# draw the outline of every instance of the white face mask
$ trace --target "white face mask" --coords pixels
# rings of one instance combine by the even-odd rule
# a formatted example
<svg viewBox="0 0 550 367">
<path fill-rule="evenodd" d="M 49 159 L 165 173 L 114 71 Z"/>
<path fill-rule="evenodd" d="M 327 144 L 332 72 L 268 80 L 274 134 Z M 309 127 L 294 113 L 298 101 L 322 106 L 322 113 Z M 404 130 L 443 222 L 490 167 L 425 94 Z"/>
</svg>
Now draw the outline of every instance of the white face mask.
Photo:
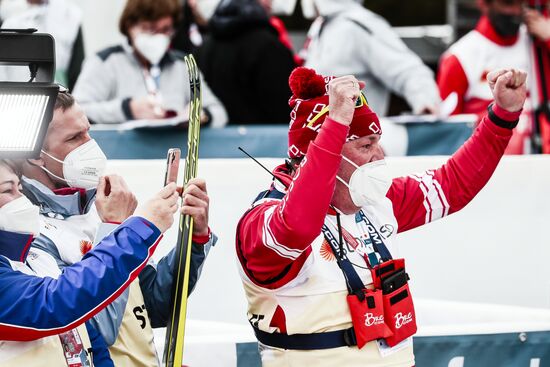
<svg viewBox="0 0 550 367">
<path fill-rule="evenodd" d="M 44 154 L 63 165 L 63 172 L 64 178 L 55 175 L 43 166 L 41 168 L 52 176 L 67 183 L 71 187 L 89 189 L 97 187 L 100 178 L 104 173 L 106 167 L 107 159 L 105 155 L 94 139 L 91 140 L 73 150 L 66 156 L 64 162 L 41 150 Z"/>
<path fill-rule="evenodd" d="M 22 196 L 6 204 L 0 208 L 0 229 L 6 231 L 19 233 L 32 234 L 37 237 L 40 232 L 40 220 L 39 207 L 32 204 L 28 198 L 24 196 Z"/>
<path fill-rule="evenodd" d="M 385 160 L 379 160 L 359 166 L 344 156 L 342 158 L 352 165 L 357 168 L 351 176 L 349 184 L 338 176 L 336 178 L 343 184 L 348 187 L 352 201 L 358 207 L 362 207 L 366 205 L 375 205 L 385 198 L 388 191 L 392 183 L 392 180 L 388 172 Z"/>
<path fill-rule="evenodd" d="M 166 35 L 162 34 L 151 34 L 142 32 L 138 33 L 133 41 L 134 45 L 139 52 L 153 65 L 158 65 L 160 61 L 167 51 L 170 44 L 170 37 Z"/>
</svg>

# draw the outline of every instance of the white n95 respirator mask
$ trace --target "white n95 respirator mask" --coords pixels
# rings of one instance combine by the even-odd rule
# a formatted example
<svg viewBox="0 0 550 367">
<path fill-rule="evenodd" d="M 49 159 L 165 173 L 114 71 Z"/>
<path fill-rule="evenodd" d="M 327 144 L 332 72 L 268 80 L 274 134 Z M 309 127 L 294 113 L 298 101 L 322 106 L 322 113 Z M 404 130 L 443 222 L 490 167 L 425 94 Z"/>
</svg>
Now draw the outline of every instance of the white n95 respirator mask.
<svg viewBox="0 0 550 367">
<path fill-rule="evenodd" d="M 40 232 L 40 220 L 39 207 L 32 204 L 28 198 L 24 196 L 22 196 L 6 204 L 0 208 L 0 230 L 19 233 L 32 234 L 37 237 Z"/>
<path fill-rule="evenodd" d="M 67 183 L 71 187 L 87 189 L 96 188 L 99 183 L 100 177 L 104 174 L 107 162 L 107 158 L 95 140 L 91 140 L 73 150 L 67 155 L 63 161 L 56 158 L 42 150 L 42 153 L 63 165 L 63 172 L 64 178 L 55 175 L 45 167 L 41 166 L 42 169 L 52 176 Z"/>
<path fill-rule="evenodd" d="M 349 189 L 351 199 L 357 207 L 362 207 L 368 205 L 375 205 L 384 199 L 392 183 L 392 180 L 388 172 L 385 160 L 379 160 L 359 166 L 343 155 L 344 160 L 357 168 L 352 174 L 350 178 L 349 184 L 337 175 L 336 178 Z"/>
<path fill-rule="evenodd" d="M 152 65 L 158 65 L 160 61 L 167 51 L 169 47 L 170 43 L 170 37 L 164 34 L 160 34 L 138 33 L 133 41 L 136 48 Z"/>
</svg>

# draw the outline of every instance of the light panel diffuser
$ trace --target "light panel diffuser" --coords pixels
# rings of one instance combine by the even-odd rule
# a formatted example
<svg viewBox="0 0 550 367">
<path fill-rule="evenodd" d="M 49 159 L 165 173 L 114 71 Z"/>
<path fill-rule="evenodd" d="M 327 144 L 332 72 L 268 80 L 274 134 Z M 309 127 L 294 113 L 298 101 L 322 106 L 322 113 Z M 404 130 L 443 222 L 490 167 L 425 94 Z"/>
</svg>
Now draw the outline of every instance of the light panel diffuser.
<svg viewBox="0 0 550 367">
<path fill-rule="evenodd" d="M 38 157 L 45 133 L 53 115 L 53 108 L 59 87 L 53 84 L 39 83 L 0 82 L 0 158 L 25 158 Z"/>
<path fill-rule="evenodd" d="M 0 94 L 0 152 L 5 151 L 16 152 L 31 151 L 35 148 L 41 124 L 43 120 L 49 98 L 47 95 L 9 94 L 4 95 Z"/>
</svg>

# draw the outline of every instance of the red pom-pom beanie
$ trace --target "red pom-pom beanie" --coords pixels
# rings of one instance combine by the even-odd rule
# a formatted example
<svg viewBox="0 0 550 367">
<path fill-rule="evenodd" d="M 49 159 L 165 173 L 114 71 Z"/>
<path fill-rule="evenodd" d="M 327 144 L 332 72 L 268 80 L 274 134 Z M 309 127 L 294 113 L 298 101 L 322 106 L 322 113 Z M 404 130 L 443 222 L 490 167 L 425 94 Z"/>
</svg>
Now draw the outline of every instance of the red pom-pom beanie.
<svg viewBox="0 0 550 367">
<path fill-rule="evenodd" d="M 316 73 L 313 69 L 298 67 L 290 74 L 289 85 L 293 94 L 289 102 L 292 109 L 289 134 L 288 154 L 290 158 L 302 157 L 306 154 L 310 141 L 314 140 L 328 113 L 329 100 L 328 95 L 328 83 L 335 77 L 324 77 Z M 381 129 L 378 117 L 369 107 L 365 99 L 360 99 L 356 108 L 348 136 L 348 141 L 364 136 L 375 134 L 381 134 Z"/>
</svg>

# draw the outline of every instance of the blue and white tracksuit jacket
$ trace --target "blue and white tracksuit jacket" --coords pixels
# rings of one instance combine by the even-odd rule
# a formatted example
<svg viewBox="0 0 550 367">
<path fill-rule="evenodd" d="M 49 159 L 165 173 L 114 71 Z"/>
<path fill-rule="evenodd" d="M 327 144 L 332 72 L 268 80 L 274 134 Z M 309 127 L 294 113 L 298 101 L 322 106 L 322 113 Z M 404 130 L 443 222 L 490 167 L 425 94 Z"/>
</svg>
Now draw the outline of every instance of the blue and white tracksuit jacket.
<svg viewBox="0 0 550 367">
<path fill-rule="evenodd" d="M 0 231 L 0 313 L 0 365 L 34 366 L 45 365 L 65 361 L 59 339 L 56 335 L 76 328 L 101 310 L 126 289 L 146 265 L 160 240 L 162 234 L 153 224 L 140 217 L 131 217 L 106 237 L 77 263 L 64 269 L 57 278 L 36 276 L 33 268 L 27 263 L 30 246 L 33 239 L 31 235 Z M 93 346 L 100 346 L 103 341 L 101 336 L 87 325 Z M 95 357 L 96 365 L 109 365 L 100 363 L 105 359 L 98 348 Z M 82 334 L 83 340 L 88 338 Z"/>
<path fill-rule="evenodd" d="M 153 342 L 152 328 L 166 326 L 169 317 L 172 282 L 175 269 L 175 248 L 155 265 L 151 260 L 139 275 L 139 283 L 135 283 L 103 311 L 90 321 L 103 337 L 108 347 L 115 365 L 153 366 L 157 365 L 157 358 Z M 100 239 L 117 225 L 102 224 L 95 210 L 95 190 L 82 191 L 69 195 L 60 196 L 55 194 L 45 186 L 34 180 L 22 178 L 23 192 L 34 203 L 40 206 L 43 221 L 41 236 L 34 240 L 31 251 L 44 251 L 55 258 L 59 267 L 63 268 L 76 262 L 82 255 L 83 241 L 94 242 L 94 237 Z M 203 245 L 193 243 L 192 251 L 189 288 L 191 292 L 197 281 L 209 250 L 216 242 L 217 238 L 213 235 L 209 242 Z"/>
</svg>

